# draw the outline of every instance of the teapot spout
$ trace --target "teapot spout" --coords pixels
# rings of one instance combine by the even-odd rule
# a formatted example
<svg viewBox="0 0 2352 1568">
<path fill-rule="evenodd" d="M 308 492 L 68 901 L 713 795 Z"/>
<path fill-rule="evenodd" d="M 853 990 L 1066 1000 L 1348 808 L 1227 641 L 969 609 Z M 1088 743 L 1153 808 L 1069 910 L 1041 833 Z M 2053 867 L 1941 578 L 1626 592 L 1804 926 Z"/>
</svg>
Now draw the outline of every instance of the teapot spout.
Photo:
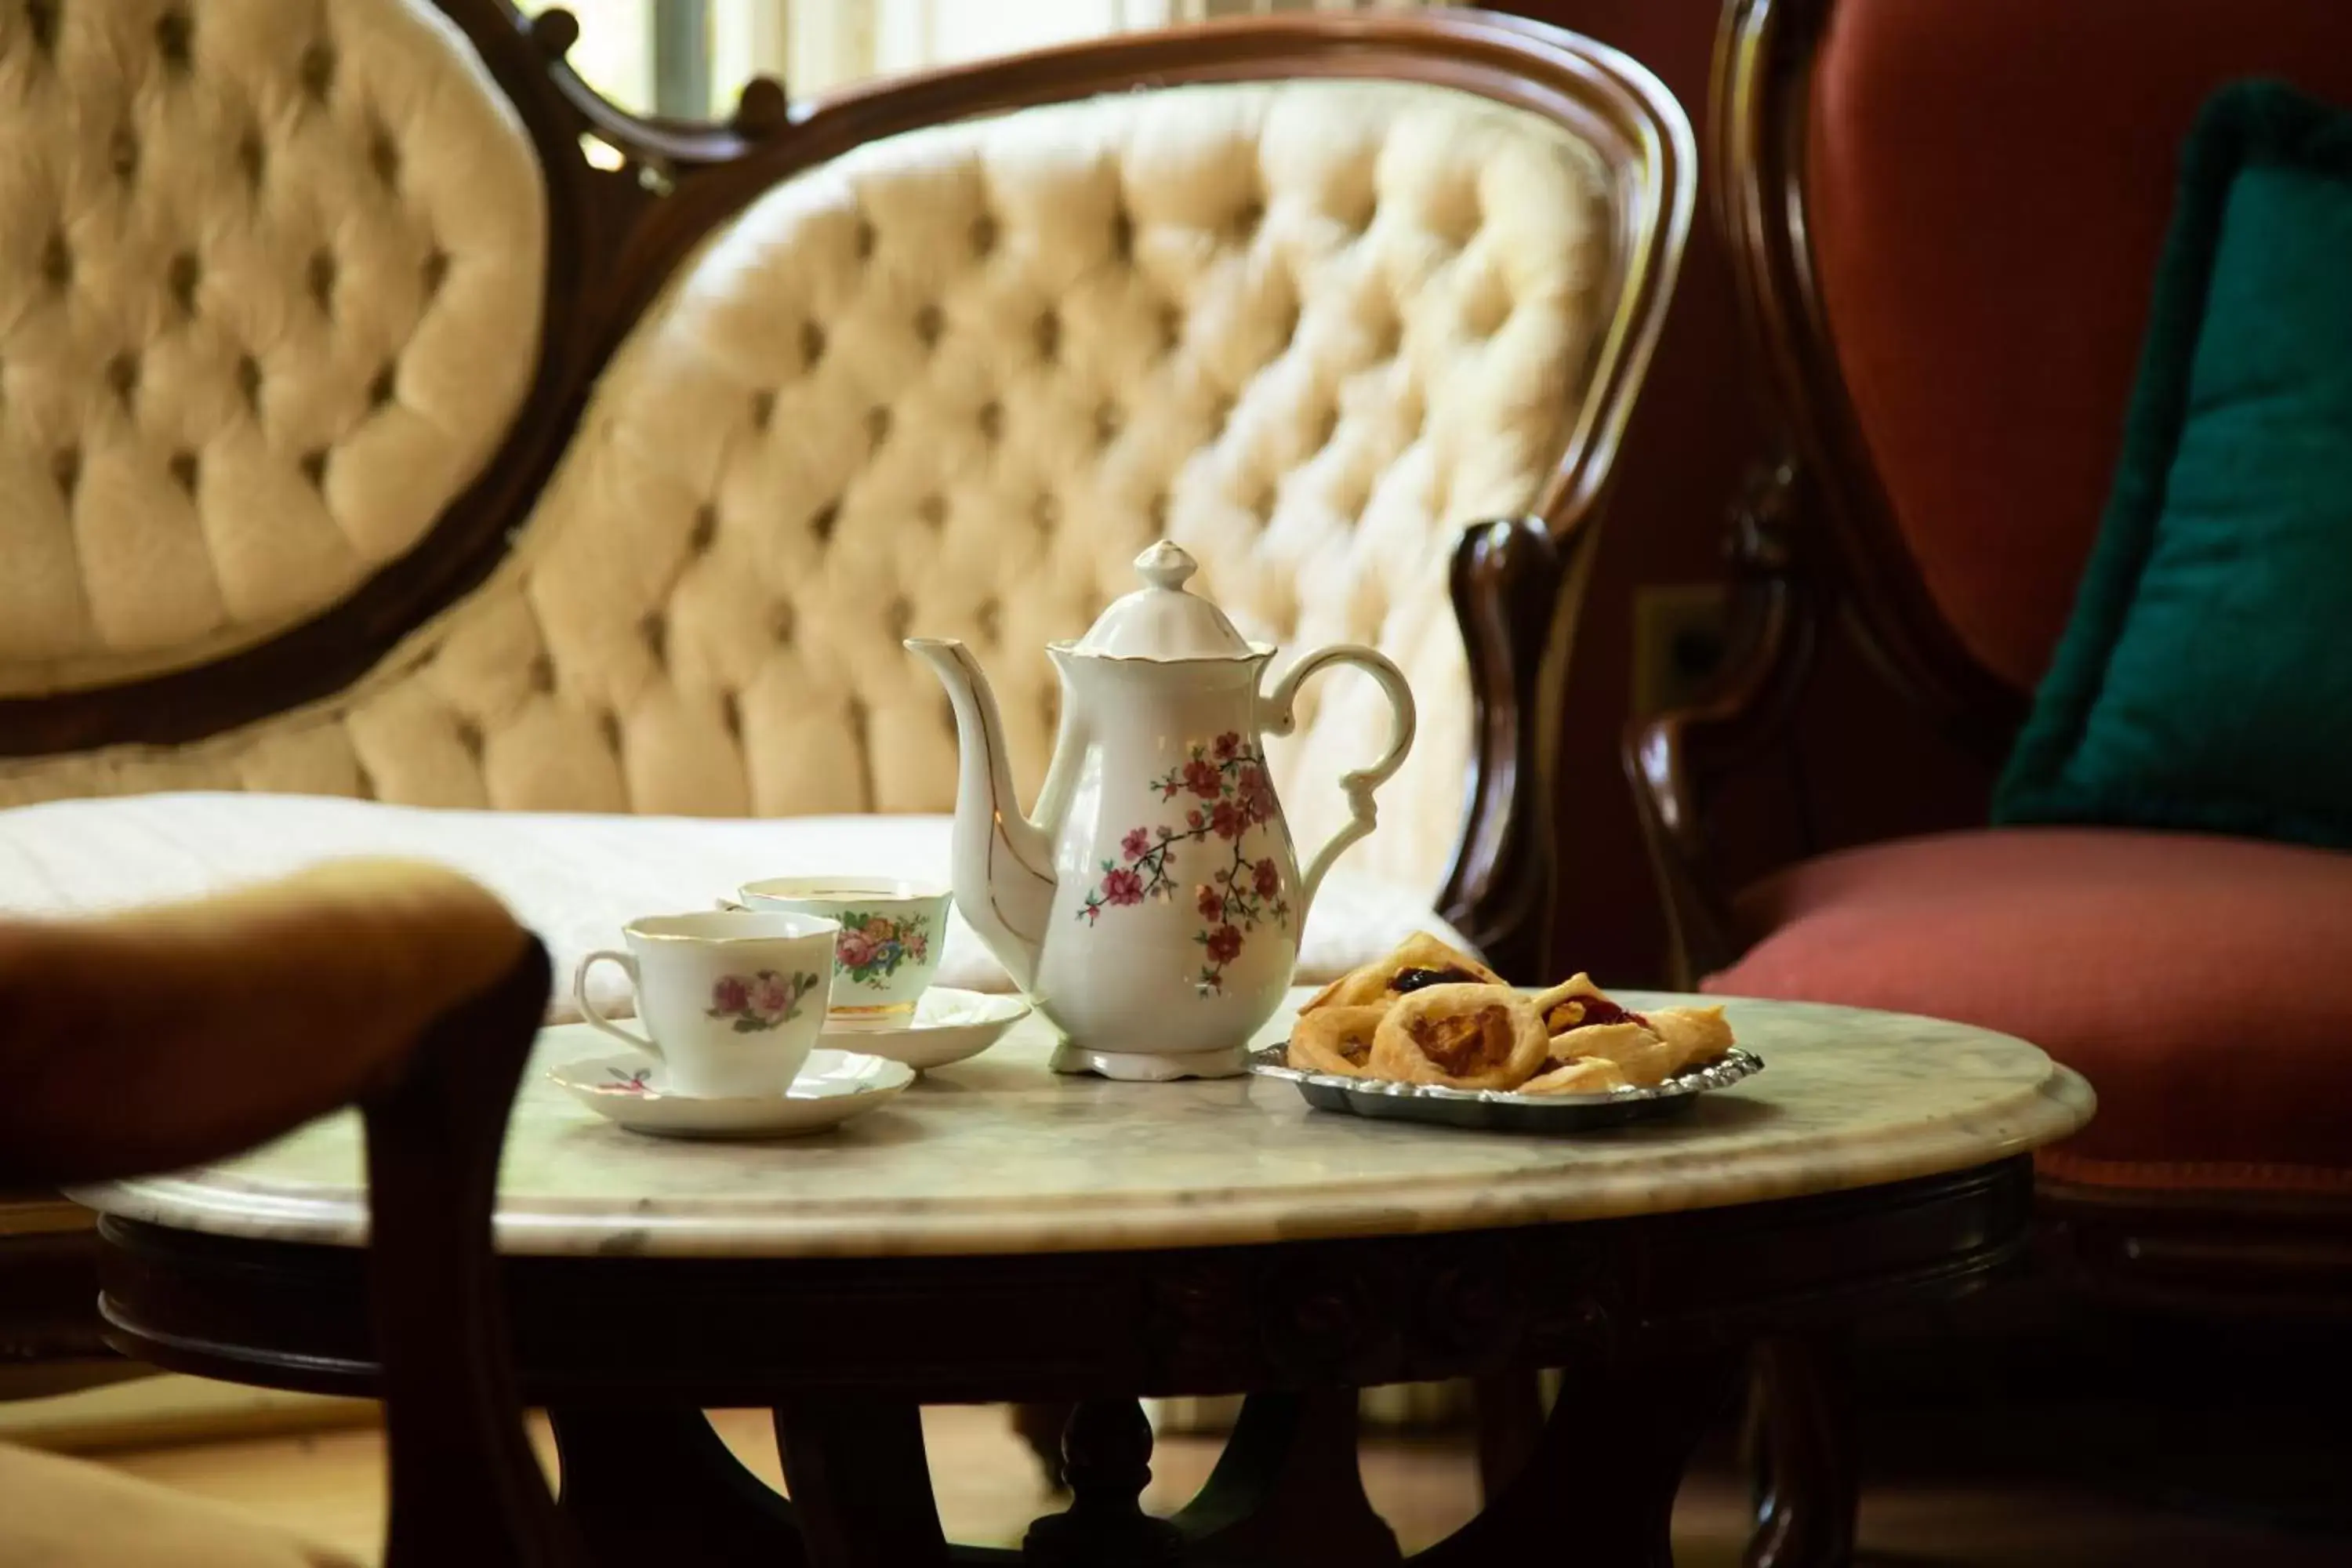
<svg viewBox="0 0 2352 1568">
<path fill-rule="evenodd" d="M 910 638 L 903 646 L 929 664 L 948 691 L 957 725 L 961 761 L 953 830 L 952 880 L 957 909 L 1024 992 L 1033 989 L 1055 889 L 1051 839 L 1020 811 L 1014 792 L 1000 713 L 990 686 L 964 644 L 956 639 Z"/>
</svg>

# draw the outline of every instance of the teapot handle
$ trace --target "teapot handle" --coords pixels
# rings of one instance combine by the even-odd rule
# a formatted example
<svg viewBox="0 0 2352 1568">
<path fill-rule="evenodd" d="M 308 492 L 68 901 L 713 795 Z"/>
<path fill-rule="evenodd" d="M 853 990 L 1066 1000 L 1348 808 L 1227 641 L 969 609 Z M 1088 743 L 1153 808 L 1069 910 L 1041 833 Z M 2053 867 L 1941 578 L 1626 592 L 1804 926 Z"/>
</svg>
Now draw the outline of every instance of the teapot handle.
<svg viewBox="0 0 2352 1568">
<path fill-rule="evenodd" d="M 1299 929 L 1303 931 L 1307 916 L 1326 873 L 1340 854 L 1372 831 L 1378 820 L 1372 793 L 1398 771 L 1413 743 L 1417 722 L 1416 708 L 1409 684 L 1398 666 L 1378 651 L 1361 645 L 1343 644 L 1324 647 L 1302 658 L 1266 696 L 1265 731 L 1285 737 L 1295 730 L 1294 702 L 1299 687 L 1307 678 L 1330 664 L 1353 664 L 1368 671 L 1381 686 L 1391 707 L 1392 721 L 1389 744 L 1380 760 L 1370 767 L 1343 773 L 1339 782 L 1349 806 L 1349 820 L 1319 850 L 1303 870 L 1298 902 Z"/>
</svg>

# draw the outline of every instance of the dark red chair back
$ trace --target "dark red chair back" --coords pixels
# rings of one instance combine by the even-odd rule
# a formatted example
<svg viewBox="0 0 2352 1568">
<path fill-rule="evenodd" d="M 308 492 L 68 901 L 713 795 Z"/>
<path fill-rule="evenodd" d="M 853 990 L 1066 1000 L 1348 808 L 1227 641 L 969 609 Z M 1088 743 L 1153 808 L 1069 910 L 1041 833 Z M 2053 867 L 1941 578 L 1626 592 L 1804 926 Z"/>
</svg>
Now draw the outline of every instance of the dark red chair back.
<svg viewBox="0 0 2352 1568">
<path fill-rule="evenodd" d="M 2326 98 L 2352 103 L 2352 5 L 2284 0 L 1735 0 L 1727 15 L 1717 112 L 1718 195 L 1742 255 L 1746 290 L 1770 367 L 1772 397 L 1801 457 L 1828 489 L 1832 531 L 1867 630 L 1896 672 L 1999 746 L 2071 614 L 2076 581 L 2098 526 L 2134 378 L 2155 261 L 2170 218 L 2179 144 L 2204 100 L 2229 79 L 2279 77 Z"/>
</svg>

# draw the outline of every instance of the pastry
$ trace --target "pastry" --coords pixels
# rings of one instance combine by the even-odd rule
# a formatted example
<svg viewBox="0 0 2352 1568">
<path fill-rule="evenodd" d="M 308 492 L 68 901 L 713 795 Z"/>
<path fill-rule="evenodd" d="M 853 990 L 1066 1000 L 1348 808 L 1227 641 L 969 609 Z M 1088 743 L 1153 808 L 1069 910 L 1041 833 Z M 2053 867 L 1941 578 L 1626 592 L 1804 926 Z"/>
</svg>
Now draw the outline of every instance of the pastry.
<svg viewBox="0 0 2352 1568">
<path fill-rule="evenodd" d="M 1662 1009 L 1648 1016 L 1649 1026 L 1675 1053 L 1675 1064 L 1669 1070 L 1669 1074 L 1716 1060 L 1729 1051 L 1736 1042 L 1721 1005 L 1705 1007 Z"/>
<path fill-rule="evenodd" d="M 1481 962 L 1425 933 L 1416 934 L 1380 960 L 1360 966 L 1328 984 L 1301 1008 L 1286 1057 L 1296 1070 L 1476 1089 L 1515 1090 L 1533 1094 L 1591 1094 L 1628 1087 L 1653 1087 L 1690 1068 L 1716 1060 L 1734 1047 L 1733 1034 L 1721 1006 L 1674 1007 L 1645 1015 L 1620 1005 L 1582 972 L 1532 997 L 1513 990 Z"/>
<path fill-rule="evenodd" d="M 1676 1070 L 1679 1059 L 1675 1047 L 1643 1025 L 1630 1022 L 1582 1025 L 1556 1037 L 1548 1037 L 1548 1058 L 1556 1063 L 1595 1058 L 1610 1061 L 1622 1069 L 1630 1084 L 1645 1087 L 1656 1084 Z"/>
<path fill-rule="evenodd" d="M 1286 1056 L 1287 1065 L 1300 1070 L 1355 1077 L 1365 1076 L 1376 1030 L 1389 1010 L 1385 1005 L 1328 1007 L 1300 1016 L 1294 1027 Z"/>
<path fill-rule="evenodd" d="M 1370 1062 L 1372 1077 L 1475 1089 L 1513 1089 L 1543 1068 L 1550 1041 L 1530 1000 L 1505 985 L 1444 984 L 1412 992 L 1388 1008 L 1377 1029 Z"/>
<path fill-rule="evenodd" d="M 1499 975 L 1476 960 L 1427 933 L 1416 933 L 1383 958 L 1360 966 L 1329 984 L 1299 1009 L 1302 1016 L 1330 1006 L 1370 1005 L 1392 1002 L 1396 997 L 1434 985 L 1465 984 L 1493 986 L 1505 984 Z"/>
<path fill-rule="evenodd" d="M 1630 1085 L 1631 1081 L 1619 1065 L 1601 1058 L 1585 1058 L 1552 1067 L 1522 1085 L 1518 1092 L 1529 1094 L 1574 1094 L 1601 1093 Z"/>
<path fill-rule="evenodd" d="M 1580 973 L 1536 997 L 1536 1005 L 1545 1019 L 1548 1031 L 1556 1037 L 1581 1025 L 1601 1025 L 1628 1022 L 1645 1024 L 1643 1016 L 1626 1010 L 1606 996 L 1586 973 Z"/>
</svg>

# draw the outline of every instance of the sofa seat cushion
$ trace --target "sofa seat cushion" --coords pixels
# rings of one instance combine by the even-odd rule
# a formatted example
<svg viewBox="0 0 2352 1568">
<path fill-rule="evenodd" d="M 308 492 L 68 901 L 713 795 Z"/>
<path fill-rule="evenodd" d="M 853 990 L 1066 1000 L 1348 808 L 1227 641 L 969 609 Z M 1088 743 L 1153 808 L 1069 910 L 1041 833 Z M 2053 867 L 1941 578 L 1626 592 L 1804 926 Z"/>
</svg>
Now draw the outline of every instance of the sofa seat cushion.
<svg viewBox="0 0 2352 1568">
<path fill-rule="evenodd" d="M 202 895 L 341 855 L 390 854 L 437 861 L 464 871 L 497 892 L 551 951 L 557 979 L 550 1016 L 569 1020 L 572 966 L 591 949 L 612 946 L 631 917 L 707 908 L 747 881 L 782 875 L 871 875 L 947 880 L 950 821 L 937 816 L 856 816 L 746 820 L 431 810 L 330 797 L 232 794 L 178 794 L 53 802 L 0 812 L 0 913 L 78 914 Z M 1309 914 L 1299 963 L 1300 984 L 1321 984 L 1423 929 L 1460 942 L 1418 894 L 1342 866 L 1332 871 Z M 938 984 L 981 990 L 1010 990 L 1007 973 L 953 914 Z M 613 965 L 598 965 L 591 994 L 605 1010 L 626 1006 L 625 981 Z"/>
<path fill-rule="evenodd" d="M 2031 1039 L 2091 1080 L 2100 1104 L 2092 1125 L 2042 1159 L 2045 1174 L 2121 1185 L 2352 1191 L 2352 854 L 2214 837 L 2105 829 L 2019 828 L 1973 831 L 1903 840 L 1825 856 L 1772 878 L 1748 892 L 1742 910 L 1763 938 L 1740 962 L 1706 981 L 1708 991 L 1821 1001 L 1949 1017 Z"/>
<path fill-rule="evenodd" d="M 67 1568 L 358 1568 L 355 1558 L 310 1543 L 277 1528 L 247 1520 L 224 1507 L 86 1461 L 0 1444 L 0 1563 Z"/>
</svg>

